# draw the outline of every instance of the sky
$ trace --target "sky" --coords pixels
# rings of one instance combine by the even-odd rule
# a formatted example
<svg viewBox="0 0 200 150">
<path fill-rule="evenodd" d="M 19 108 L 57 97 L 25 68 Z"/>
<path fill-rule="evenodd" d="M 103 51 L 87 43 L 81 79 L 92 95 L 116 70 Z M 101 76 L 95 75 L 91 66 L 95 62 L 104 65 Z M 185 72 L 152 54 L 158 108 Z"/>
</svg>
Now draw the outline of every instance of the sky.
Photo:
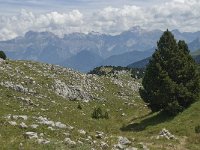
<svg viewBox="0 0 200 150">
<path fill-rule="evenodd" d="M 118 34 L 135 26 L 139 26 L 148 30 L 159 29 L 163 30 L 170 29 L 177 29 L 183 32 L 191 31 L 192 32 L 199 31 L 200 23 L 200 0 L 0 0 L 0 40 L 6 40 L 14 38 L 18 36 L 23 36 L 28 31 L 49 31 L 61 36 L 68 33 L 79 32 L 87 33 L 93 31 L 108 34 Z"/>
</svg>

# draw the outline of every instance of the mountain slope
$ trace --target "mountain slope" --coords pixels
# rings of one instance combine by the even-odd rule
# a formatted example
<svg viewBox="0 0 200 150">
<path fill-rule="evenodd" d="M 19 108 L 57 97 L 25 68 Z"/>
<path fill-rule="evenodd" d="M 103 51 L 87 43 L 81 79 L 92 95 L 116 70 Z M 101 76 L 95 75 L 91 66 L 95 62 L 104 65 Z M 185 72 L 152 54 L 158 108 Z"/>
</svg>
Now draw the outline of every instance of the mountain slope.
<svg viewBox="0 0 200 150">
<path fill-rule="evenodd" d="M 126 66 L 132 62 L 136 62 L 147 57 L 151 56 L 153 52 L 149 50 L 150 51 L 134 51 L 125 53 L 118 55 L 114 55 L 106 59 L 102 62 L 101 63 L 100 65 L 107 66 L 105 65 L 120 66 Z"/>
<path fill-rule="evenodd" d="M 200 55 L 194 55 L 193 57 L 198 64 L 200 64 Z"/>
<path fill-rule="evenodd" d="M 97 66 L 101 61 L 102 63 L 103 58 L 96 54 L 92 52 L 85 50 L 84 50 L 80 52 L 74 56 L 73 56 L 65 61 L 61 63 L 59 63 L 63 66 L 64 66 L 75 69 L 76 70 L 83 72 L 87 72 L 91 70 L 91 68 L 93 68 Z"/>
<path fill-rule="evenodd" d="M 130 68 L 145 68 L 147 64 L 148 64 L 150 59 L 151 59 L 151 57 L 147 57 L 147 58 L 141 60 L 128 65 L 127 67 Z"/>
<path fill-rule="evenodd" d="M 101 76 L 84 74 L 68 69 L 57 66 L 26 61 L 12 61 L 8 60 L 5 62 L 1 62 L 0 67 L 0 104 L 0 136 L 0 144 L 2 149 L 81 149 L 118 149 L 119 147 L 130 148 L 136 148 L 163 149 L 189 149 L 194 150 L 199 148 L 200 139 L 199 134 L 195 132 L 194 128 L 199 125 L 200 119 L 199 113 L 200 109 L 200 102 L 194 104 L 188 109 L 174 118 L 169 118 L 164 114 L 154 113 L 150 113 L 150 111 L 139 97 L 137 92 L 140 85 L 137 80 L 132 78 L 129 71 L 120 71 L 117 73 Z M 92 111 L 100 106 L 103 112 L 108 112 L 110 118 L 96 120 L 91 117 Z M 161 135 L 160 131 L 167 131 L 162 128 L 168 129 L 167 133 L 171 132 L 174 136 L 169 140 L 166 135 Z"/>
<path fill-rule="evenodd" d="M 200 47 L 200 41 L 198 37 L 197 39 L 196 39 L 190 43 L 189 42 L 188 46 L 191 51 L 190 53 L 194 59 L 197 63 L 200 63 L 200 49 L 199 51 Z M 143 68 L 148 64 L 151 57 L 147 57 L 149 58 L 146 58 L 136 62 L 137 61 L 131 61 L 134 62 L 128 65 L 127 66 L 127 67 L 132 68 Z"/>
<path fill-rule="evenodd" d="M 148 58 L 143 59 L 137 62 L 135 62 L 131 64 L 130 64 L 126 67 L 131 68 L 144 68 L 148 65 L 149 61 L 151 58 L 152 57 L 148 57 Z M 193 58 L 196 62 L 197 63 L 199 64 L 200 62 L 200 55 L 194 55 L 192 56 Z"/>
<path fill-rule="evenodd" d="M 192 56 L 196 56 L 200 55 L 200 49 L 197 50 L 191 53 Z"/>
<path fill-rule="evenodd" d="M 190 50 L 195 51 L 199 49 L 200 49 L 200 38 L 198 38 L 196 39 L 190 43 L 189 44 L 188 46 Z"/>
</svg>

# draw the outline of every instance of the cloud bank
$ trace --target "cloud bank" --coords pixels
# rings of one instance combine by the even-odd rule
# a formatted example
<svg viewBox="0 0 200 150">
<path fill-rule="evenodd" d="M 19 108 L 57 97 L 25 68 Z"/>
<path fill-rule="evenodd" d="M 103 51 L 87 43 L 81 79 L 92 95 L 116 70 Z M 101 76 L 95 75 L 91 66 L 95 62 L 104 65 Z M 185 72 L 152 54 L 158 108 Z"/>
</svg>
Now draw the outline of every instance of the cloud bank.
<svg viewBox="0 0 200 150">
<path fill-rule="evenodd" d="M 200 24 L 200 0 L 170 0 L 157 5 L 152 5 L 148 7 L 145 7 L 133 5 L 126 5 L 119 8 L 110 6 L 100 10 L 94 11 L 90 13 L 85 13 L 79 10 L 74 10 L 66 12 L 53 12 L 38 14 L 32 12 L 27 10 L 22 10 L 19 14 L 11 16 L 0 16 L 0 40 L 7 40 L 22 35 L 26 32 L 30 30 L 37 31 L 49 31 L 54 33 L 58 35 L 62 35 L 67 33 L 78 32 L 82 32 L 86 33 L 91 31 L 95 31 L 108 34 L 116 34 L 128 29 L 134 26 L 140 26 L 146 29 L 152 30 L 153 29 L 160 29 L 165 30 L 166 28 L 171 29 L 178 29 L 184 31 L 195 31 L 199 30 Z"/>
</svg>

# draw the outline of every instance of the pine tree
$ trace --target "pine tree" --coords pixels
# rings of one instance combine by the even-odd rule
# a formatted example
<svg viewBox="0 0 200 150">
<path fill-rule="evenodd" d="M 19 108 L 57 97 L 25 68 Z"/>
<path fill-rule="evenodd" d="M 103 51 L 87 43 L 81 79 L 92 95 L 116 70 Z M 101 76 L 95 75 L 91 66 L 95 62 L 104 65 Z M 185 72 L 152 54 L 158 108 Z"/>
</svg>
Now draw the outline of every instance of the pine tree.
<svg viewBox="0 0 200 150">
<path fill-rule="evenodd" d="M 169 114 L 174 115 L 182 111 L 189 106 L 199 98 L 200 86 L 200 80 L 198 71 L 194 60 L 189 54 L 189 50 L 187 45 L 184 41 L 180 41 L 177 43 L 172 33 L 167 30 L 163 34 L 157 44 L 157 48 L 152 56 L 152 58 L 149 63 L 146 69 L 142 84 L 144 89 L 140 89 L 140 94 L 143 99 L 149 106 L 153 112 L 159 111 L 163 110 L 168 112 Z"/>
</svg>

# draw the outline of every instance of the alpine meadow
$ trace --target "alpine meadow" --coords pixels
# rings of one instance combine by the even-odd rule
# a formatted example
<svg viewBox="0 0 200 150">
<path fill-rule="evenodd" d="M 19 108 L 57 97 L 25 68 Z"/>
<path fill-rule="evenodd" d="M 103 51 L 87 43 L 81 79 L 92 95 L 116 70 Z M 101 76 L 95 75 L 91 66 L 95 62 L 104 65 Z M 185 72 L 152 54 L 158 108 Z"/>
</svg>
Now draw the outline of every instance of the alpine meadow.
<svg viewBox="0 0 200 150">
<path fill-rule="evenodd" d="M 200 0 L 195 0 L 108 0 L 45 0 L 41 1 L 37 0 L 26 1 L 22 0 L 2 0 L 0 7 L 0 150 L 200 150 L 200 144 L 200 20 Z"/>
</svg>

